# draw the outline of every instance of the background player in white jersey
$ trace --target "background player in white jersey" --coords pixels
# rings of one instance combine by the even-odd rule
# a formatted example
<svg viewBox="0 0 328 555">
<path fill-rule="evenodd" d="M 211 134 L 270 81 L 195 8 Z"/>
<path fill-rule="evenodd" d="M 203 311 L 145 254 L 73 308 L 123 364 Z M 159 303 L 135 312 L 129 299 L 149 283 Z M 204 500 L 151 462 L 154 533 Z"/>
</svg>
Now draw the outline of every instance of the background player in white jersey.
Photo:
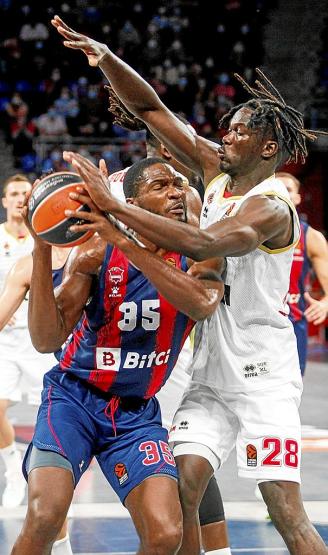
<svg viewBox="0 0 328 555">
<path fill-rule="evenodd" d="M 197 175 L 177 161 L 166 147 L 147 129 L 143 123 L 128 112 L 120 102 L 111 88 L 107 87 L 109 91 L 110 110 L 114 115 L 116 124 L 135 131 L 146 129 L 146 145 L 147 157 L 160 157 L 187 178 L 193 189 L 188 188 L 188 223 L 199 226 L 199 189 L 202 185 L 201 181 Z M 202 546 L 206 553 L 216 550 L 220 555 L 230 555 L 228 531 L 225 519 L 224 509 L 220 492 L 215 476 L 213 475 L 209 482 L 199 507 L 199 516 L 202 540 Z M 163 424 L 167 429 L 171 427 L 174 415 L 181 402 L 185 390 L 190 381 L 189 369 L 192 359 L 192 351 L 191 340 L 187 338 L 176 364 L 167 382 L 157 395 L 160 404 Z M 110 190 L 115 197 L 124 201 L 123 181 L 128 167 L 109 176 Z M 185 122 L 194 134 L 194 129 L 185 119 L 178 116 L 180 120 Z"/>
<path fill-rule="evenodd" d="M 307 157 L 306 138 L 315 139 L 317 135 L 304 128 L 302 114 L 288 105 L 267 78 L 258 69 L 258 88 L 252 88 L 238 77 L 253 99 L 232 109 L 220 122 L 228 129 L 219 148 L 191 134 L 163 104 L 154 91 L 143 79 L 104 45 L 71 30 L 57 15 L 52 22 L 65 39 L 65 46 L 84 51 L 91 66 L 99 66 L 120 98 L 131 112 L 144 121 L 181 161 L 200 175 L 206 184 L 212 182 L 202 214 L 204 230 L 173 221 L 169 231 L 163 220 L 111 198 L 101 174 L 91 171 L 89 162 L 73 156 L 90 195 L 101 210 L 111 212 L 125 224 L 165 248 L 173 248 L 197 260 L 215 256 L 227 256 L 225 303 L 201 325 L 206 333 L 198 333 L 193 381 L 178 412 L 172 438 L 177 445 L 176 451 L 179 474 L 184 530 L 181 555 L 199 554 L 198 505 L 210 476 L 227 457 L 233 446 L 237 445 L 239 474 L 261 480 L 260 488 L 273 522 L 293 555 L 325 554 L 327 549 L 305 513 L 300 494 L 300 424 L 298 410 L 302 385 L 299 371 L 295 337 L 285 309 L 293 247 L 299 236 L 298 219 L 287 198 L 287 192 L 274 176 L 275 169 L 284 162 Z"/>
<path fill-rule="evenodd" d="M 7 323 L 8 323 L 27 296 L 30 288 L 33 265 L 33 258 L 31 253 L 18 259 L 9 272 L 6 278 L 3 290 L 0 296 L 0 332 Z M 66 261 L 71 250 L 66 248 L 52 247 L 52 262 L 54 286 L 60 283 Z M 72 551 L 68 534 L 67 519 L 64 525 L 58 536 L 52 548 L 52 555 L 72 555 Z M 38 354 L 40 358 L 47 366 L 50 357 Z M 44 371 L 39 375 L 42 378 Z"/>
<path fill-rule="evenodd" d="M 41 381 L 30 375 L 30 366 L 26 359 L 31 357 L 31 345 L 27 328 L 27 302 L 24 302 L 9 324 L 0 334 L 0 348 L 1 352 L 0 365 L 0 451 L 5 467 L 6 486 L 2 498 L 2 504 L 6 507 L 18 506 L 23 501 L 25 490 L 25 483 L 21 474 L 21 457 L 15 443 L 14 429 L 7 416 L 7 410 L 11 403 L 19 401 L 22 393 L 20 387 L 23 370 L 31 377 L 29 396 L 32 401 L 37 402 L 41 389 Z M 0 288 L 2 288 L 7 273 L 18 258 L 32 251 L 33 241 L 24 223 L 21 213 L 26 194 L 31 188 L 31 184 L 23 174 L 16 174 L 6 180 L 3 187 L 2 204 L 6 211 L 6 221 L 0 225 Z M 40 368 L 36 368 L 36 372 L 40 372 Z"/>
</svg>

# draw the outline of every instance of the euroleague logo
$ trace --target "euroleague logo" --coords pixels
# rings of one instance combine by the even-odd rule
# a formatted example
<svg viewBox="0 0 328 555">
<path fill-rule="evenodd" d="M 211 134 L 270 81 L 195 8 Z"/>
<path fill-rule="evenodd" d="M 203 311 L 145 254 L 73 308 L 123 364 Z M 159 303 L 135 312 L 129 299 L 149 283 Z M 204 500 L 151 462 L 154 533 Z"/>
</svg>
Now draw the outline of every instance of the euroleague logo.
<svg viewBox="0 0 328 555">
<path fill-rule="evenodd" d="M 257 448 L 252 444 L 247 444 L 246 449 L 247 462 L 247 466 L 256 467 L 257 465 Z"/>
<path fill-rule="evenodd" d="M 128 479 L 128 473 L 125 464 L 121 462 L 118 463 L 117 462 L 114 468 L 114 472 L 116 476 L 118 479 L 120 485 L 123 485 Z"/>
</svg>

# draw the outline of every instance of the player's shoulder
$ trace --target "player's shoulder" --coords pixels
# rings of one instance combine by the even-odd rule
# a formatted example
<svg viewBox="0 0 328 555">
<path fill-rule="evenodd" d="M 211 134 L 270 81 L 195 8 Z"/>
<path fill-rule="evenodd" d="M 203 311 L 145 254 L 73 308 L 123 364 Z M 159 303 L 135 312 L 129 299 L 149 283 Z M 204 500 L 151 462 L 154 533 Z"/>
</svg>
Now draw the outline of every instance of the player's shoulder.
<svg viewBox="0 0 328 555">
<path fill-rule="evenodd" d="M 117 171 L 113 173 L 108 176 L 108 180 L 110 184 L 115 183 L 123 183 L 125 175 L 127 172 L 129 168 L 128 167 Z"/>
<path fill-rule="evenodd" d="M 229 175 L 223 172 L 219 173 L 210 180 L 206 186 L 206 192 L 205 194 L 207 195 L 215 190 L 219 189 L 227 184 L 227 183 L 230 179 Z"/>
</svg>

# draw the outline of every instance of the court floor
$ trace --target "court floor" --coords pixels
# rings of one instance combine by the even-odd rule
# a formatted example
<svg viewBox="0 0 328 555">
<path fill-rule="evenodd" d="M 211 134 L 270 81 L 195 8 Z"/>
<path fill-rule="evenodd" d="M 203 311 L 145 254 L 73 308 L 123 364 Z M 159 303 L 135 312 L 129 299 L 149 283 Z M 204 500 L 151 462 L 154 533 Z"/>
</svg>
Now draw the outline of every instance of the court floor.
<svg viewBox="0 0 328 555">
<path fill-rule="evenodd" d="M 307 513 L 328 545 L 328 412 L 327 408 L 328 390 L 328 360 L 327 351 L 314 344 L 310 350 L 310 358 L 304 383 L 304 393 L 301 407 L 303 450 L 302 491 Z M 85 474 L 78 487 L 73 500 L 73 515 L 69 523 L 73 553 L 81 555 L 133 555 L 137 550 L 138 542 L 133 525 L 126 510 L 122 507 L 101 474 L 98 466 L 95 462 Z M 229 529 L 232 552 L 238 554 L 283 555 L 288 553 L 283 542 L 271 523 L 266 518 L 266 511 L 263 503 L 255 498 L 253 481 L 238 478 L 236 472 L 235 454 L 233 453 L 228 461 L 217 475 L 224 502 Z M 26 504 L 14 509 L 5 511 L 0 505 L 0 555 L 8 555 L 21 527 L 26 510 Z M 23 403 L 11 409 L 11 418 L 15 425 L 20 448 L 24 450 L 33 430 L 35 410 Z M 0 461 L 0 496 L 4 486 L 4 468 Z"/>
</svg>

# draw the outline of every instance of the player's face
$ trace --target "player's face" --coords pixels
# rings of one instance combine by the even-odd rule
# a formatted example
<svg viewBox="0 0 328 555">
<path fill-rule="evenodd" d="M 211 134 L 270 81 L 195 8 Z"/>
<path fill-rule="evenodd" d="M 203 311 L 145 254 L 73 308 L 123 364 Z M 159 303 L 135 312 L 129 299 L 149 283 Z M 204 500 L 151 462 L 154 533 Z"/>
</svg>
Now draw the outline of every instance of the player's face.
<svg viewBox="0 0 328 555">
<path fill-rule="evenodd" d="M 13 182 L 8 183 L 5 195 L 2 200 L 3 205 L 7 212 L 7 218 L 9 219 L 12 217 L 18 218 L 21 217 L 21 212 L 25 201 L 26 195 L 31 189 L 31 185 L 28 181 L 24 182 L 24 181 L 17 182 L 13 181 Z"/>
<path fill-rule="evenodd" d="M 294 206 L 298 206 L 301 202 L 301 197 L 298 191 L 298 188 L 296 184 L 292 178 L 284 177 L 280 177 L 279 175 L 278 179 L 283 182 L 287 189 L 291 200 L 294 205 Z"/>
<path fill-rule="evenodd" d="M 186 221 L 187 214 L 186 205 L 186 194 L 187 180 L 170 166 L 166 164 L 162 164 L 158 163 L 146 169 L 143 174 L 144 178 L 139 190 L 139 194 L 135 200 L 139 206 L 153 213 L 161 215 L 165 217 L 182 221 Z"/>
<path fill-rule="evenodd" d="M 257 129 L 250 129 L 248 125 L 252 111 L 248 108 L 240 108 L 234 115 L 230 122 L 229 128 L 222 140 L 222 146 L 218 147 L 219 165 L 220 170 L 232 176 L 236 176 L 248 174 L 255 169 L 261 159 L 261 154 L 263 147 L 261 137 Z"/>
</svg>

